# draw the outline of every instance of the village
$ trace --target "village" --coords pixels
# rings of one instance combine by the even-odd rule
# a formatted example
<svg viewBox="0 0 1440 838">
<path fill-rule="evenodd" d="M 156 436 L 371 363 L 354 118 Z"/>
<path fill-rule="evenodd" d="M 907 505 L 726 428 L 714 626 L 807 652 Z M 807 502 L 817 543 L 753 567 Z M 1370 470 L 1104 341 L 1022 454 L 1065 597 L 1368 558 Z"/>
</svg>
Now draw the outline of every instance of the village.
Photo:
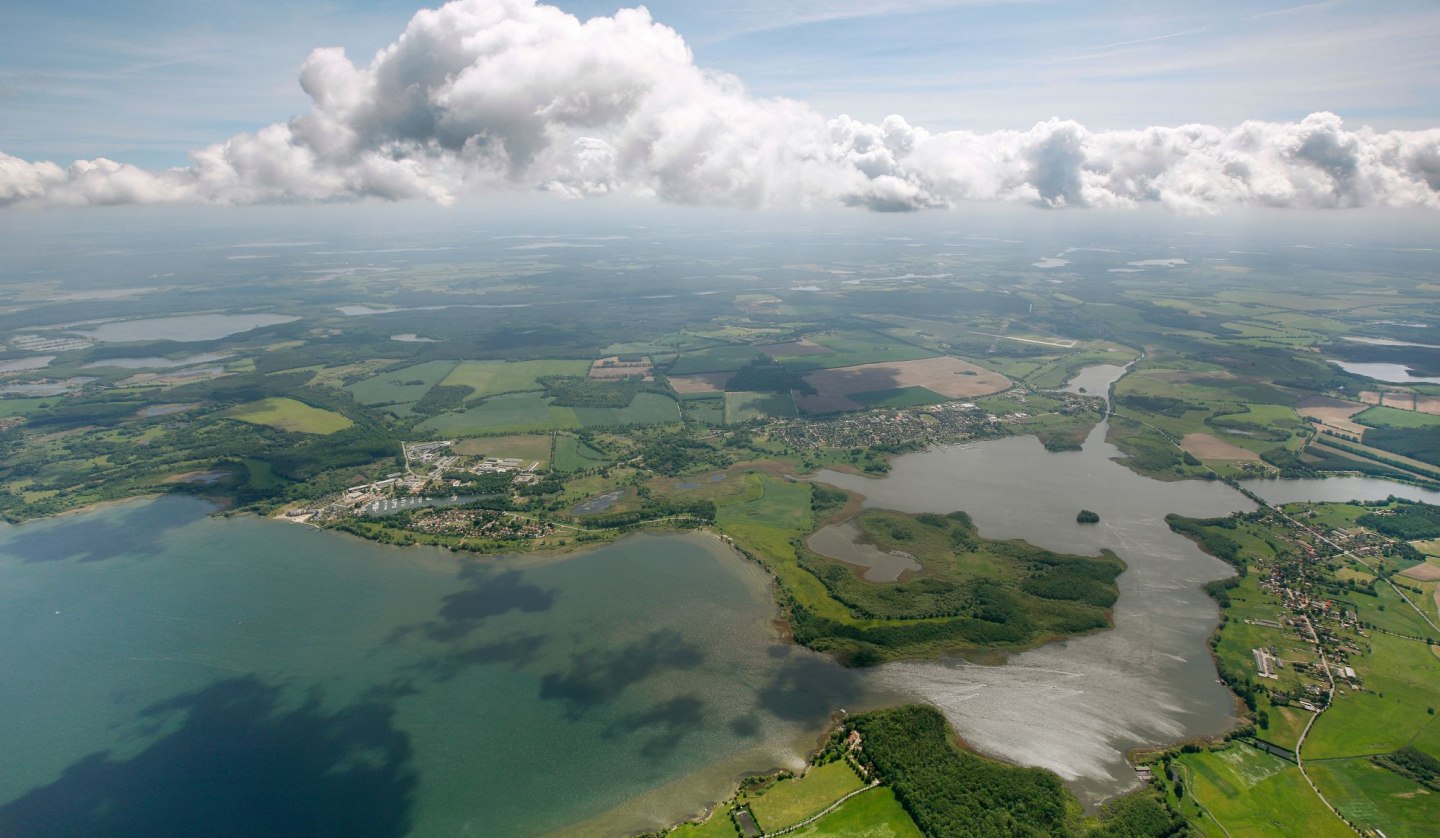
<svg viewBox="0 0 1440 838">
<path fill-rule="evenodd" d="M 972 402 L 951 402 L 906 409 L 881 409 L 841 415 L 835 418 L 782 420 L 771 424 L 768 429 L 773 438 L 797 450 L 862 447 L 877 448 L 955 442 L 994 434 L 1000 427 L 1022 423 L 1048 413 L 1070 415 L 1099 408 L 1099 398 L 1066 393 L 1046 393 L 1042 398 L 1060 401 L 1052 411 L 1034 412 L 1023 410 L 992 412 Z M 1004 395 L 1018 407 L 1025 407 L 1030 396 L 1019 388 Z"/>
<path fill-rule="evenodd" d="M 1395 583 L 1395 558 L 1406 554 L 1409 545 L 1364 526 L 1339 526 L 1327 523 L 1313 507 L 1292 511 L 1267 507 L 1261 520 L 1269 534 L 1279 537 L 1273 558 L 1257 565 L 1260 575 L 1259 588 L 1281 604 L 1286 612 L 1271 619 L 1250 616 L 1245 622 L 1258 628 L 1278 630 L 1310 650 L 1309 656 L 1295 655 L 1293 643 L 1288 654 L 1282 642 L 1251 649 L 1258 689 L 1264 687 L 1273 705 L 1294 705 L 1316 715 L 1326 709 L 1338 694 L 1365 691 L 1364 662 L 1371 652 L 1370 637 L 1377 632 L 1433 645 L 1437 632 L 1425 638 L 1369 623 L 1359 614 L 1351 596 L 1377 597 L 1376 585 L 1389 586 L 1402 602 L 1397 607 L 1415 612 L 1432 631 L 1436 627 L 1405 592 L 1418 593 L 1419 589 Z M 1283 678 L 1285 669 L 1293 671 L 1299 677 Z"/>
<path fill-rule="evenodd" d="M 287 510 L 284 517 L 297 523 L 318 523 L 356 516 L 376 517 L 400 512 L 458 505 L 476 500 L 480 496 L 500 493 L 514 487 L 538 484 L 543 478 L 540 461 L 495 457 L 468 457 L 454 452 L 455 440 L 401 443 L 405 471 L 391 473 L 376 481 L 347 488 L 342 494 L 319 503 Z M 437 531 L 454 532 L 457 524 L 429 523 Z M 518 527 L 512 535 L 524 532 L 525 527 Z M 466 512 L 466 521 L 476 517 L 470 512 Z"/>
</svg>

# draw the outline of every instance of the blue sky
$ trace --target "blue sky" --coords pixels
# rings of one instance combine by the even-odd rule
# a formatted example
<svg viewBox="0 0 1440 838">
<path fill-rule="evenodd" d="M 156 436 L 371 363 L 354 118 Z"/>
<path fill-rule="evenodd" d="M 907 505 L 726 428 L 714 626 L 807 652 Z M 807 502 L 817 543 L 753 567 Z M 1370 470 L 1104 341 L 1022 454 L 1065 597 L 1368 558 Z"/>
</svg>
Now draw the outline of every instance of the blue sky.
<svg viewBox="0 0 1440 838">
<path fill-rule="evenodd" d="M 1284 121 L 1323 109 L 1383 130 L 1440 126 L 1440 4 L 1432 2 L 1058 2 L 946 2 L 942 0 L 663 2 L 646 3 L 657 20 L 678 30 L 702 67 L 733 73 L 756 95 L 794 97 L 831 116 L 845 113 L 873 123 L 894 112 L 932 131 L 1022 129 L 1052 116 L 1076 119 L 1095 131 L 1200 122 L 1225 126 L 1250 118 Z M 29 160 L 106 157 L 151 168 L 185 164 L 187 151 L 301 113 L 309 106 L 296 81 L 298 66 L 315 46 L 342 46 L 359 65 L 396 37 L 419 5 L 385 0 L 281 3 L 103 2 L 84 0 L 16 5 L 11 0 L 0 36 L 0 151 Z M 581 17 L 611 13 L 625 4 L 586 0 L 554 4 Z"/>
</svg>

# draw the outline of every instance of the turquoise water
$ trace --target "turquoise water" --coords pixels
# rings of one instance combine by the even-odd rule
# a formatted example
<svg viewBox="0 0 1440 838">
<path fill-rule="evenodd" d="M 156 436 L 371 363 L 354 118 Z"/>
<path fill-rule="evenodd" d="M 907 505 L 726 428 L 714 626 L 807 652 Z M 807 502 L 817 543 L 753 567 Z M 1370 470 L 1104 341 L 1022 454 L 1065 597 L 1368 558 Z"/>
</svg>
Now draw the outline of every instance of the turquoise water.
<svg viewBox="0 0 1440 838">
<path fill-rule="evenodd" d="M 727 792 L 737 773 L 796 762 L 834 709 L 873 701 L 853 674 L 777 638 L 766 576 L 705 535 L 637 536 L 583 555 L 543 559 L 464 560 L 437 550 L 386 547 L 300 526 L 250 517 L 213 518 L 199 501 L 163 497 L 0 530 L 0 707 L 0 835 L 532 835 L 606 814 L 604 832 L 653 827 L 689 814 Z"/>
</svg>

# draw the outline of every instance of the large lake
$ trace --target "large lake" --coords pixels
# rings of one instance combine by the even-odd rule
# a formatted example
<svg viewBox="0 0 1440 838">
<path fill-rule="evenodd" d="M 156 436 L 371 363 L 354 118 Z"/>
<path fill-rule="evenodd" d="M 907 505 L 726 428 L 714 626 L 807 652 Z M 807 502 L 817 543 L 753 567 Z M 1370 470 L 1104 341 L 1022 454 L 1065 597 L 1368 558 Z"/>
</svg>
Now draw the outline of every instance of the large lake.
<svg viewBox="0 0 1440 838">
<path fill-rule="evenodd" d="M 293 322 L 301 318 L 292 315 L 258 314 L 205 314 L 111 321 L 84 328 L 69 330 L 91 339 L 104 342 L 125 342 L 167 340 L 182 342 L 192 342 L 214 340 L 261 327 Z"/>
<path fill-rule="evenodd" d="M 463 560 L 440 550 L 391 548 L 288 523 L 247 517 L 213 518 L 199 501 L 169 497 L 0 529 L 0 744 L 0 835 L 534 835 L 586 821 L 581 834 L 620 834 L 673 822 L 725 793 L 741 772 L 800 763 L 835 707 L 860 707 L 882 700 L 862 690 L 857 674 L 780 640 L 771 625 L 775 610 L 765 574 L 708 535 L 642 535 L 566 559 Z"/>
</svg>

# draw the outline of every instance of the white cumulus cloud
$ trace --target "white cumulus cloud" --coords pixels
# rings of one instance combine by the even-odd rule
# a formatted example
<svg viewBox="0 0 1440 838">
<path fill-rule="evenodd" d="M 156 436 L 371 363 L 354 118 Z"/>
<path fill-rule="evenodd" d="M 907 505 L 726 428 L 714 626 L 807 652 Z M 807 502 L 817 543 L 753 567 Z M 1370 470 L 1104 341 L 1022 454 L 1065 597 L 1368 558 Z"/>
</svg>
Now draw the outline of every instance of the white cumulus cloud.
<svg viewBox="0 0 1440 838">
<path fill-rule="evenodd" d="M 572 198 L 619 192 L 681 203 L 750 206 L 850 205 L 885 211 L 924 209 L 977 200 L 1019 201 L 1050 207 L 1124 207 L 1157 202 L 1177 212 L 1204 213 L 1242 205 L 1289 207 L 1440 207 L 1440 129 L 1386 132 L 1348 128 L 1332 113 L 1317 113 L 1293 123 L 1247 122 L 1232 129 L 1201 125 L 1093 132 L 1076 122 L 1052 119 L 1021 131 L 931 133 L 894 115 L 875 125 L 842 116 L 830 120 L 800 102 L 751 96 L 736 77 L 699 68 L 682 37 L 638 7 L 584 21 L 533 0 L 460 0 L 416 14 L 399 38 L 362 67 L 338 49 L 316 49 L 300 69 L 300 84 L 313 103 L 307 114 L 194 151 L 189 166 L 154 172 L 100 158 L 63 166 L 0 154 L 0 204 L 91 205 L 155 202 L 253 203 L 366 199 L 450 201 L 505 189 L 544 189 Z"/>
</svg>

